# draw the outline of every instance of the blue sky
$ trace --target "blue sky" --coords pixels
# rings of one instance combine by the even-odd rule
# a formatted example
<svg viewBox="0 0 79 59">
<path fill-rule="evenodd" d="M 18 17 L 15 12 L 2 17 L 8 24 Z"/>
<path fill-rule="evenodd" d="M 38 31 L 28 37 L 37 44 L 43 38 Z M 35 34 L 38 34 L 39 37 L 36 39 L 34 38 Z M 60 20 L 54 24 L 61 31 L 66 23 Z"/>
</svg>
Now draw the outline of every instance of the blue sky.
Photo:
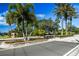
<svg viewBox="0 0 79 59">
<path fill-rule="evenodd" d="M 38 4 L 34 4 L 34 10 L 35 14 L 37 17 L 42 19 L 43 18 L 47 18 L 47 19 L 51 17 L 53 21 L 54 19 L 55 21 L 56 16 L 54 15 L 52 11 L 53 11 L 54 7 L 55 7 L 53 3 L 36 3 Z M 10 4 L 6 3 L 0 3 L 0 32 L 8 32 L 10 30 L 10 26 L 7 24 L 6 25 L 6 20 L 4 16 L 3 18 L 3 14 L 5 16 L 8 11 L 8 5 Z M 73 25 L 77 27 L 79 27 L 79 18 L 75 19 L 73 19 Z M 79 12 L 79 4 L 73 4 L 74 8 L 76 8 L 76 11 Z M 16 28 L 15 24 L 14 23 L 11 27 L 12 27 L 12 29 Z M 60 24 L 61 24 L 61 23 L 60 22 Z M 64 26 L 65 26 L 65 25 L 64 24 Z"/>
</svg>

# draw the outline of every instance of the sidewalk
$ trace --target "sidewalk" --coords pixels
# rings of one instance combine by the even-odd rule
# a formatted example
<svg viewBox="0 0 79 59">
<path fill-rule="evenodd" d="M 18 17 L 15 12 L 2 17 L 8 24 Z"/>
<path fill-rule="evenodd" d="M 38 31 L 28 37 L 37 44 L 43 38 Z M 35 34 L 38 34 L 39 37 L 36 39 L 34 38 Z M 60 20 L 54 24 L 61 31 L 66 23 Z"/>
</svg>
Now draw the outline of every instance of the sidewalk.
<svg viewBox="0 0 79 59">
<path fill-rule="evenodd" d="M 50 39 L 49 39 L 46 41 L 41 42 L 29 43 L 24 44 L 18 46 L 26 46 L 27 46 L 39 44 L 49 42 L 56 41 L 65 42 L 69 42 L 78 43 L 78 41 L 74 40 L 79 38 L 79 35 L 74 35 L 76 36 L 70 37 L 60 38 L 58 37 Z M 7 47 L 7 45 L 3 43 L 5 45 L 1 45 L 5 48 Z M 15 48 L 11 45 L 12 46 L 8 45 L 9 49 L 10 47 L 13 48 L 11 47 Z M 19 38 L 16 39 L 22 39 L 23 37 Z M 17 45 L 14 47 L 18 47 Z M 15 38 L 14 37 L 14 39 L 15 39 Z M 12 40 L 12 39 L 11 38 L 11 40 Z"/>
<path fill-rule="evenodd" d="M 70 42 L 78 43 L 77 39 L 78 41 L 79 39 L 79 35 L 75 35 L 71 37 L 68 37 L 60 38 L 58 37 L 47 40 L 50 41 L 59 41 Z"/>
</svg>

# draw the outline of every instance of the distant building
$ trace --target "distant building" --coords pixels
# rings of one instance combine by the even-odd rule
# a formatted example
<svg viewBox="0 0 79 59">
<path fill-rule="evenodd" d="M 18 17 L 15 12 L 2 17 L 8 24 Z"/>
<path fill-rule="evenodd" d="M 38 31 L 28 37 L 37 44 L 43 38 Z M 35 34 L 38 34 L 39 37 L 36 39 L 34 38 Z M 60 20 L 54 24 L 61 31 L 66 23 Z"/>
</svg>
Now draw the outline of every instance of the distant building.
<svg viewBox="0 0 79 59">
<path fill-rule="evenodd" d="M 14 38 L 16 37 L 16 33 L 11 33 L 11 37 Z"/>
</svg>

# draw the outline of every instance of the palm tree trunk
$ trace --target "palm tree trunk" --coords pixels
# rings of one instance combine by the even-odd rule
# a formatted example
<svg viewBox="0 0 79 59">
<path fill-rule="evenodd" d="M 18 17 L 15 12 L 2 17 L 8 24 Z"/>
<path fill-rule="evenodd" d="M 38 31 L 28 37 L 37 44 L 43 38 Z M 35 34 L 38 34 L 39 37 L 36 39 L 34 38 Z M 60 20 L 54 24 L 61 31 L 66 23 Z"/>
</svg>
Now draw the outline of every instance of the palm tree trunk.
<svg viewBox="0 0 79 59">
<path fill-rule="evenodd" d="M 70 32 L 69 30 L 71 36 L 72 32 L 72 17 L 70 17 L 70 30 L 69 28 Z"/>
<path fill-rule="evenodd" d="M 25 33 L 26 35 L 25 31 L 24 20 L 23 16 L 21 15 L 23 20 L 22 21 L 22 32 L 24 39 L 25 44 L 26 42 L 26 37 Z"/>
<path fill-rule="evenodd" d="M 66 30 L 66 35 L 68 35 L 68 31 L 67 20 L 65 20 Z"/>
<path fill-rule="evenodd" d="M 25 29 L 26 33 L 26 38 L 28 41 L 27 33 L 27 29 L 28 23 L 27 25 L 27 21 L 26 19 L 25 27 L 26 31 Z"/>
<path fill-rule="evenodd" d="M 72 16 L 70 19 L 70 32 L 72 32 Z"/>
<path fill-rule="evenodd" d="M 26 35 L 25 31 L 24 20 L 23 23 L 23 35 L 25 43 L 26 43 Z"/>
<path fill-rule="evenodd" d="M 20 28 L 19 25 L 20 27 L 18 20 L 16 18 L 16 24 L 18 32 L 18 37 L 20 33 L 20 30 L 19 32 Z"/>
<path fill-rule="evenodd" d="M 61 35 L 63 35 L 63 18 L 61 23 L 62 27 Z"/>
<path fill-rule="evenodd" d="M 10 25 L 10 38 L 11 36 L 12 28 L 10 24 L 9 27 Z"/>
</svg>

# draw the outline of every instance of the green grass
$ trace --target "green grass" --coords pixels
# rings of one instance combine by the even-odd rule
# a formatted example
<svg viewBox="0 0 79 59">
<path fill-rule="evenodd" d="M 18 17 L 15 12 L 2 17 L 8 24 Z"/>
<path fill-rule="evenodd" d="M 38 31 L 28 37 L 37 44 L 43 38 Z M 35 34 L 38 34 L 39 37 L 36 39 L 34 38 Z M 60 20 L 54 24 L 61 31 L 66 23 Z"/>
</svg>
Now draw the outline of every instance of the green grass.
<svg viewBox="0 0 79 59">
<path fill-rule="evenodd" d="M 26 40 L 26 43 L 38 42 L 42 42 L 47 40 L 45 39 L 33 39 L 31 40 Z M 10 44 L 19 43 L 23 43 L 25 41 L 23 40 L 17 40 L 13 41 L 7 41 L 4 43 Z"/>
<path fill-rule="evenodd" d="M 10 37 L 7 35 L 3 36 L 0 36 L 0 39 L 5 39 Z"/>
</svg>

